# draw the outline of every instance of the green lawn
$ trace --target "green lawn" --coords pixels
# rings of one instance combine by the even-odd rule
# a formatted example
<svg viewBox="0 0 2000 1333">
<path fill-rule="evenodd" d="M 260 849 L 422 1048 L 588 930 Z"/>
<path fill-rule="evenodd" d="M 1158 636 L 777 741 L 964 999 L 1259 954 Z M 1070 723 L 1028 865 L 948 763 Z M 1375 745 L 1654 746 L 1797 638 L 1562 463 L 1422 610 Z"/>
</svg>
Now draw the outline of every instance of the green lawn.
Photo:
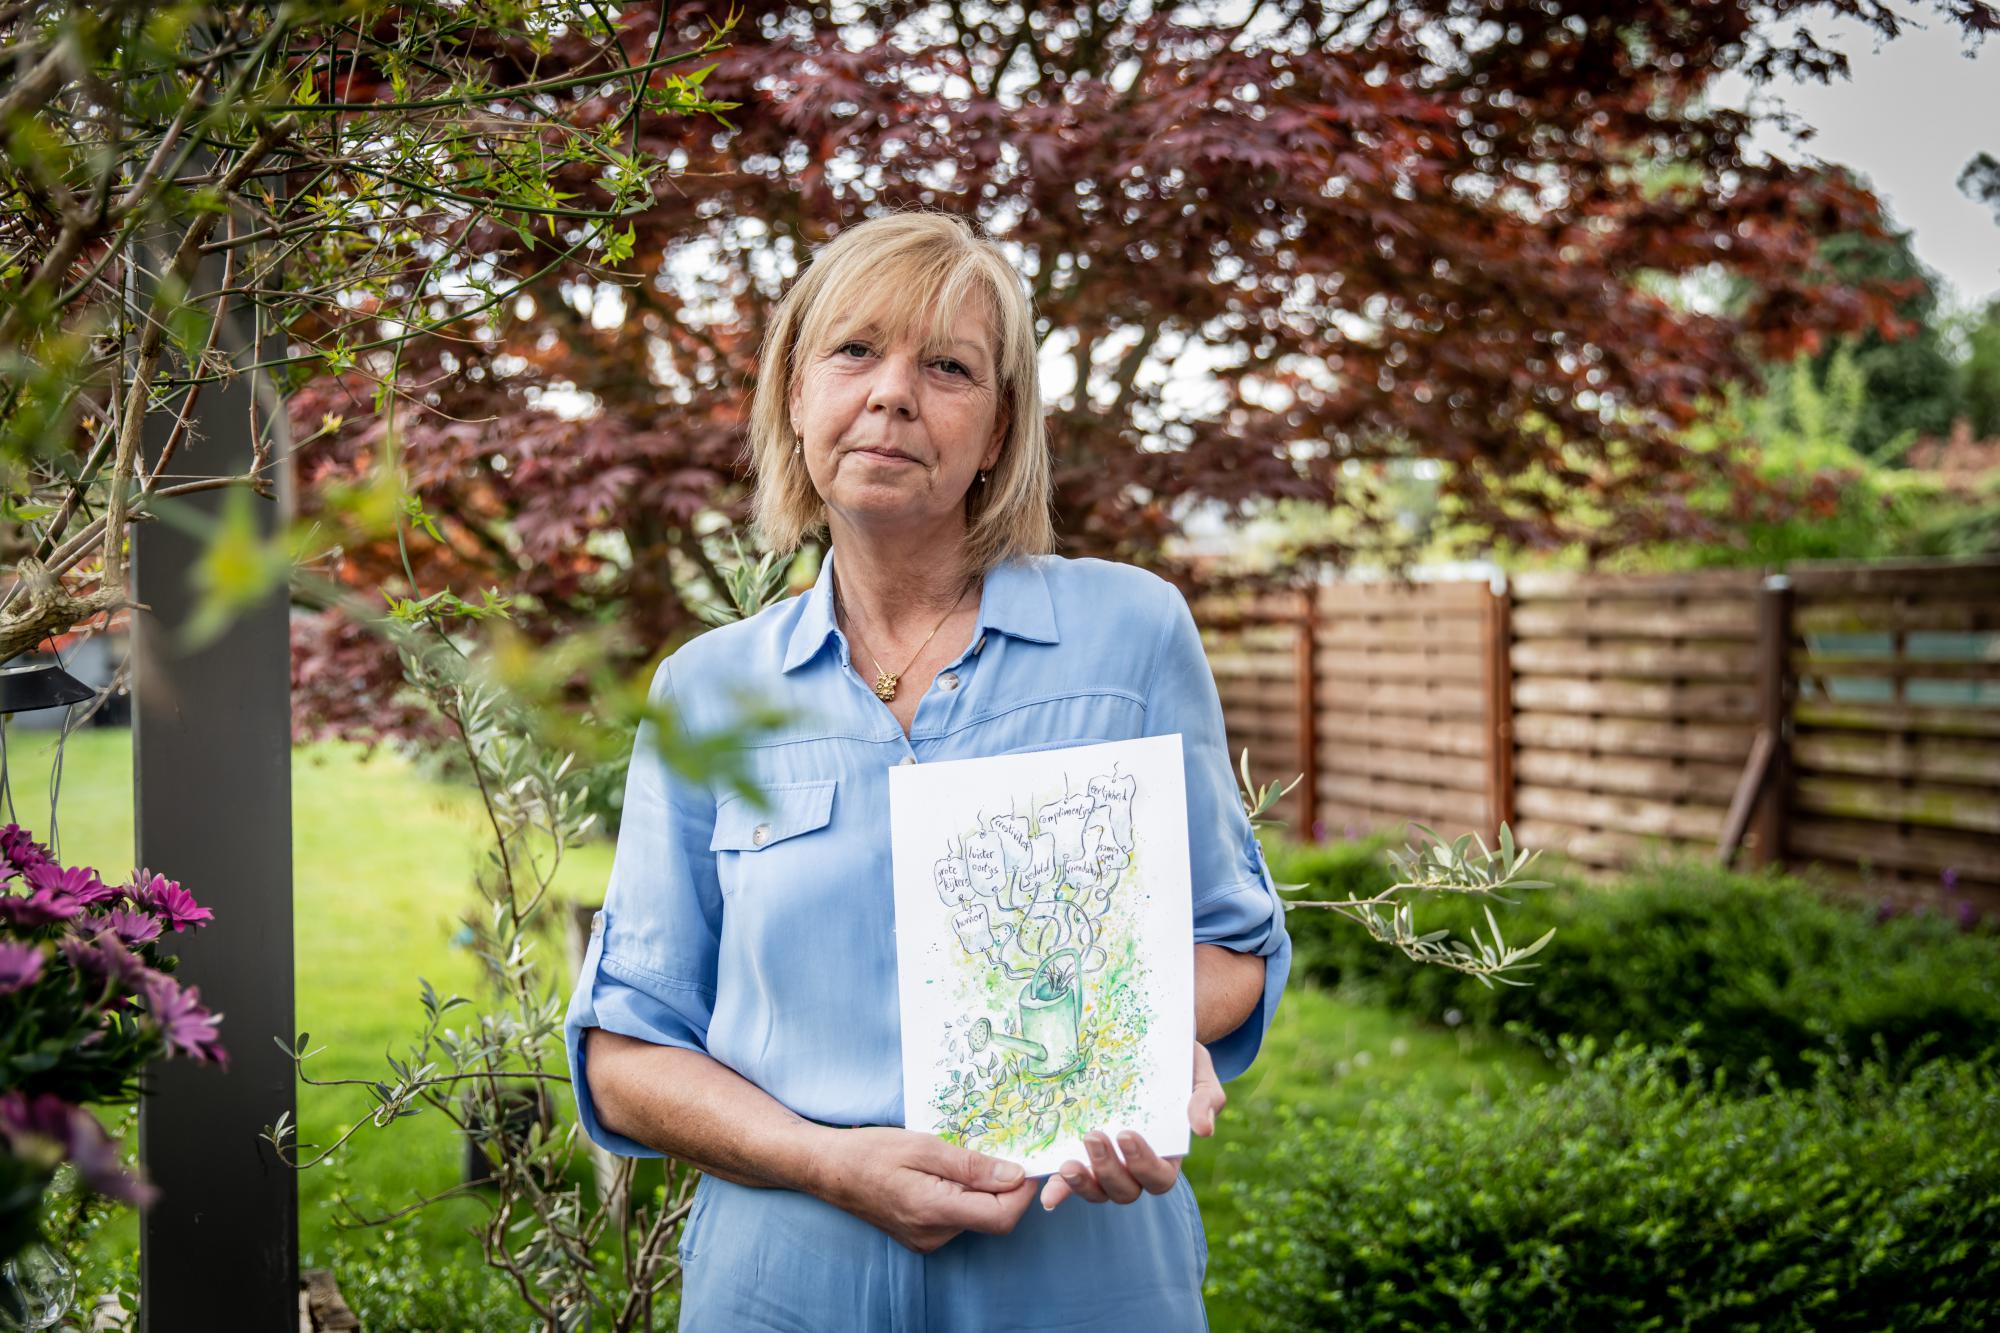
<svg viewBox="0 0 2000 1333">
<path fill-rule="evenodd" d="M 449 943 L 461 913 L 475 900 L 471 873 L 481 846 L 477 801 L 471 792 L 428 782 L 384 749 L 364 763 L 358 747 L 316 744 L 295 751 L 293 781 L 298 1026 L 326 1051 L 307 1067 L 320 1078 L 378 1076 L 385 1049 L 398 1053 L 419 1024 L 418 977 L 427 977 L 442 992 L 472 993 L 476 961 Z M 1202 1199 L 1214 1252 L 1236 1222 L 1219 1181 L 1262 1174 L 1276 1107 L 1286 1103 L 1337 1118 L 1390 1088 L 1414 1083 L 1433 1089 L 1440 1100 L 1497 1086 L 1502 1067 L 1540 1078 L 1541 1059 L 1517 1047 L 1432 1028 L 1307 987 L 1289 993 L 1255 1068 L 1229 1087 L 1230 1101 L 1214 1140 L 1198 1140 L 1185 1168 Z M 302 1250 L 309 1259 L 327 1257 L 336 1241 L 334 1194 L 346 1190 L 367 1211 L 391 1212 L 457 1181 L 463 1155 L 447 1121 L 422 1114 L 380 1131 L 366 1127 L 332 1163 L 304 1173 L 300 1183 Z M 132 863 L 129 732 L 93 729 L 73 736 L 67 748 L 60 807 L 63 858 L 119 874 Z M 476 1200 L 448 1201 L 391 1230 L 349 1236 L 352 1250 L 378 1249 L 392 1240 L 419 1277 L 451 1266 L 478 1267 L 477 1247 L 465 1230 L 483 1215 Z M 42 836 L 47 830 L 46 782 L 52 754 L 46 734 L 14 730 L 9 737 L 16 819 Z M 305 1088 L 299 1098 L 302 1139 L 329 1144 L 372 1105 L 364 1090 Z M 597 897 L 610 871 L 611 845 L 601 842 L 576 850 L 562 868 L 559 885 L 577 898 Z M 126 1214 L 98 1236 L 92 1264 L 109 1264 L 136 1247 L 136 1220 Z M 224 1042 L 239 1049 L 275 1034 L 247 1030 L 224 1015 Z M 1236 1326 L 1236 1312 L 1218 1307 L 1210 1312 L 1217 1329 Z M 186 886 L 200 901 L 203 885 Z"/>
</svg>

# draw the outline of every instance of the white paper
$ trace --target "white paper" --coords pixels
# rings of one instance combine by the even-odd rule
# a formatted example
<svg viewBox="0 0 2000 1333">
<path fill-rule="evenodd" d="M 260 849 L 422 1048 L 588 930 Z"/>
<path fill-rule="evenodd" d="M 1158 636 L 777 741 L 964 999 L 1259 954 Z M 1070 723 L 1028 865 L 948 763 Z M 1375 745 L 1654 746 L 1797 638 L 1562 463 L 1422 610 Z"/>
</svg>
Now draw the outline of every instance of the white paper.
<svg viewBox="0 0 2000 1333">
<path fill-rule="evenodd" d="M 1188 1150 L 1194 1028 L 1192 906 L 1181 736 L 1175 734 L 979 759 L 894 766 L 889 771 L 906 1125 L 1046 1175 L 1070 1159 L 1087 1162 L 1083 1133 L 1135 1131 L 1161 1156 Z"/>
</svg>

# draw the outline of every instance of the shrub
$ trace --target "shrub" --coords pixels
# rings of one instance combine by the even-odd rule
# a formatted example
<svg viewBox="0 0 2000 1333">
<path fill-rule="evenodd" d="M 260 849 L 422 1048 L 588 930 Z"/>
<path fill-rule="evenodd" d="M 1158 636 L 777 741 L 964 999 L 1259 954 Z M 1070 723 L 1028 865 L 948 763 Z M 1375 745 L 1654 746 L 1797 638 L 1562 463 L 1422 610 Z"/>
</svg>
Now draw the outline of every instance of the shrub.
<svg viewBox="0 0 2000 1333">
<path fill-rule="evenodd" d="M 1341 900 L 1372 897 L 1395 883 L 1384 856 L 1391 843 L 1385 834 L 1358 839 L 1314 844 L 1269 840 L 1266 861 L 1279 884 L 1310 884 L 1310 892 L 1294 896 Z M 1332 981 L 1367 954 L 1369 967 L 1382 971 L 1425 971 L 1371 940 L 1364 929 L 1335 912 L 1319 909 L 1289 911 L 1286 923 L 1294 945 L 1293 975 Z M 1418 899 L 1419 920 L 1424 920 L 1424 905 L 1435 898 Z"/>
<path fill-rule="evenodd" d="M 1865 1053 L 1879 1035 L 1892 1055 L 1907 1051 L 1922 1034 L 1936 1034 L 1938 1052 L 1976 1053 L 2000 1044 L 2000 943 L 1991 932 L 1969 934 L 1927 915 L 1878 921 L 1872 913 L 1827 899 L 1802 881 L 1781 876 L 1732 873 L 1691 862 L 1663 862 L 1604 886 L 1556 875 L 1553 889 L 1523 893 L 1494 913 L 1509 940 L 1531 940 L 1552 926 L 1558 932 L 1523 987 L 1493 986 L 1443 969 L 1407 966 L 1343 920 L 1312 908 L 1287 915 L 1295 942 L 1295 972 L 1432 1020 L 1462 1019 L 1493 1028 L 1515 1020 L 1545 1041 L 1565 1032 L 1608 1040 L 1625 1031 L 1652 1045 L 1672 1041 L 1696 1021 L 1704 1030 L 1691 1039 L 1701 1059 L 1743 1075 L 1763 1056 L 1788 1084 L 1805 1076 L 1807 1052 L 1826 1045 Z M 1360 846 L 1273 856 L 1273 870 L 1282 881 L 1310 880 L 1312 897 L 1377 891 L 1388 872 L 1362 864 L 1375 850 Z M 1485 921 L 1478 902 L 1427 896 L 1416 904 L 1418 930 L 1450 928 L 1456 938 Z"/>
<path fill-rule="evenodd" d="M 403 1228 L 371 1233 L 358 1247 L 345 1236 L 336 1236 L 327 1252 L 302 1256 L 301 1270 L 317 1267 L 331 1268 L 344 1301 L 369 1333 L 441 1333 L 445 1330 L 508 1329 L 523 1327 L 524 1318 L 519 1298 L 504 1274 L 485 1265 L 476 1243 L 468 1237 L 461 1262 L 441 1264 L 424 1249 L 415 1233 Z"/>
<path fill-rule="evenodd" d="M 1223 1184 L 1246 1219 L 1215 1256 L 1208 1293 L 1240 1301 L 1255 1328 L 1531 1330 L 1584 1328 L 1843 1329 L 2000 1327 L 2000 1071 L 1991 1063 L 1936 1058 L 1902 1071 L 1872 1060 L 1849 1064 L 1819 1055 L 1809 1084 L 1789 1089 L 1769 1079 L 1750 1097 L 1684 1047 L 1644 1047 L 1622 1038 L 1601 1058 L 1592 1039 L 1558 1041 L 1572 1076 L 1529 1090 L 1509 1075 L 1503 1098 L 1466 1097 L 1447 1110 L 1412 1093 L 1368 1104 L 1352 1124 L 1281 1114 L 1266 1185 Z"/>
</svg>

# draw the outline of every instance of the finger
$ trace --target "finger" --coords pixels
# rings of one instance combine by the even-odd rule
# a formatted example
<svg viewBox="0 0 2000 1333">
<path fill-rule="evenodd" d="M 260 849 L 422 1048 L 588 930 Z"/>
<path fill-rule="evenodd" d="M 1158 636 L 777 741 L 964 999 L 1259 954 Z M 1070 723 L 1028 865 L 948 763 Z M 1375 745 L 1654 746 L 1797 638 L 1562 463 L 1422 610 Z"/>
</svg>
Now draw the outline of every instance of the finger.
<svg viewBox="0 0 2000 1333">
<path fill-rule="evenodd" d="M 1059 1174 L 1067 1192 L 1092 1203 L 1102 1203 L 1109 1201 L 1095 1176 L 1085 1164 L 1072 1160 L 1062 1164 Z"/>
<path fill-rule="evenodd" d="M 961 1196 L 953 1211 L 959 1214 L 955 1219 L 963 1228 L 990 1234 L 1004 1234 L 1011 1231 L 1037 1196 L 1038 1192 L 1033 1182 L 1024 1178 L 1015 1188 L 999 1193 L 971 1192 Z"/>
<path fill-rule="evenodd" d="M 1059 1172 L 1049 1176 L 1040 1194 L 1040 1201 L 1045 1211 L 1051 1211 L 1062 1202 L 1071 1196 L 1073 1192 L 1068 1184 Z"/>
<path fill-rule="evenodd" d="M 1227 1102 L 1227 1097 L 1216 1075 L 1211 1055 L 1205 1045 L 1196 1042 L 1194 1049 L 1194 1071 L 1192 1092 L 1188 1106 L 1189 1124 L 1194 1133 L 1205 1137 L 1213 1135 L 1217 1115 Z"/>
<path fill-rule="evenodd" d="M 1108 1137 L 1100 1131 L 1093 1131 L 1086 1135 L 1084 1141 L 1089 1154 L 1090 1165 L 1100 1187 L 1113 1202 L 1124 1204 L 1136 1200 L 1142 1189 L 1125 1165 L 1119 1161 Z"/>
<path fill-rule="evenodd" d="M 1160 1157 L 1139 1134 L 1128 1131 L 1120 1136 L 1119 1143 L 1127 1168 L 1133 1177 L 1148 1193 L 1163 1194 L 1172 1189 L 1178 1174 L 1177 1166 Z"/>
<path fill-rule="evenodd" d="M 1018 1164 L 946 1143 L 940 1139 L 923 1136 L 930 1146 L 921 1165 L 939 1176 L 976 1190 L 999 1193 L 1011 1190 L 1025 1182 L 1024 1172 Z"/>
</svg>

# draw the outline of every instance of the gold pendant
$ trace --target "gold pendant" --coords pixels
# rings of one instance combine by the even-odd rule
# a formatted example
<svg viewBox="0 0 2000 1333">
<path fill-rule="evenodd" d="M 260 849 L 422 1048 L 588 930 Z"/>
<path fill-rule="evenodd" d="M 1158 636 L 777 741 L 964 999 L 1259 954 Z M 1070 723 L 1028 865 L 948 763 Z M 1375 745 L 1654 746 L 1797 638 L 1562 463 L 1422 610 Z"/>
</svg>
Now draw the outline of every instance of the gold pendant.
<svg viewBox="0 0 2000 1333">
<path fill-rule="evenodd" d="M 897 689 L 899 677 L 886 673 L 879 673 L 874 685 L 874 692 L 885 702 L 893 700 Z"/>
</svg>

